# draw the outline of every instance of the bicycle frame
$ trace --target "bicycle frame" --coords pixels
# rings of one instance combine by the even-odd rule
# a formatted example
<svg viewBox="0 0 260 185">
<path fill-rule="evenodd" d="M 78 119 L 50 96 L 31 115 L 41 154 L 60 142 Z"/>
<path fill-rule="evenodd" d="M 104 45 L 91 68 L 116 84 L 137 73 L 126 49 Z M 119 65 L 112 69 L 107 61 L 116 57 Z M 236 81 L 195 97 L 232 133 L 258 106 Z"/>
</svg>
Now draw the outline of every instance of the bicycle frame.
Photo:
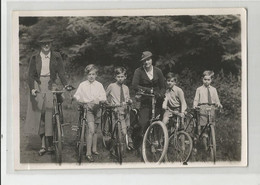
<svg viewBox="0 0 260 185">
<path fill-rule="evenodd" d="M 199 120 L 199 115 L 196 117 L 198 118 L 197 123 L 198 134 L 198 138 L 201 139 L 204 132 L 205 134 L 206 130 L 210 128 L 210 125 L 212 125 L 211 118 L 211 113 L 212 107 L 208 108 L 206 108 L 207 114 L 207 123 L 202 130 L 200 129 Z M 197 109 L 196 111 L 198 111 Z"/>
</svg>

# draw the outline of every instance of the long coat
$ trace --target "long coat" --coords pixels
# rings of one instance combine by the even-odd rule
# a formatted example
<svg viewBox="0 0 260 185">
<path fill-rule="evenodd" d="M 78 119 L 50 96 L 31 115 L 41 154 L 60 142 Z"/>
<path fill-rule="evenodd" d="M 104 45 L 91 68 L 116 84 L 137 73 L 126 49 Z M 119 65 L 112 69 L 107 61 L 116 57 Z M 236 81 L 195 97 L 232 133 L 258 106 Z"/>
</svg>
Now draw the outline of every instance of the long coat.
<svg viewBox="0 0 260 185">
<path fill-rule="evenodd" d="M 24 132 L 28 134 L 40 134 L 40 125 L 41 119 L 42 109 L 46 107 L 42 106 L 47 95 L 43 95 L 39 94 L 35 98 L 31 93 L 32 89 L 38 89 L 39 86 L 43 85 L 41 79 L 42 60 L 41 59 L 40 52 L 37 53 L 32 55 L 30 59 L 29 65 L 28 82 L 29 87 L 30 91 L 28 99 L 27 114 L 26 119 L 25 128 Z M 51 90 L 53 84 L 57 78 L 57 74 L 58 75 L 61 81 L 64 86 L 67 85 L 67 80 L 66 82 L 65 74 L 62 57 L 61 57 L 60 53 L 53 51 L 51 51 L 50 63 L 49 68 L 50 66 L 50 75 L 49 82 L 45 83 L 49 90 Z M 48 113 L 48 117 L 51 116 Z"/>
</svg>

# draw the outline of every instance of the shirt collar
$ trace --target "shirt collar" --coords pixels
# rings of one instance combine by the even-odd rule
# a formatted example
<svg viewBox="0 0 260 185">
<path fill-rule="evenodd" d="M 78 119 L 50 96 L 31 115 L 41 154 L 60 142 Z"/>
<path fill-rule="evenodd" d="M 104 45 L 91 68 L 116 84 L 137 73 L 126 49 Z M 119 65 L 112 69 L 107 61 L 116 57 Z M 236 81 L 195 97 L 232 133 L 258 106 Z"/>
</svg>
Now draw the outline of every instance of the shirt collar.
<svg viewBox="0 0 260 185">
<path fill-rule="evenodd" d="M 150 71 L 147 71 L 143 66 L 143 68 L 146 73 L 150 73 L 153 74 L 153 64 Z"/>
<path fill-rule="evenodd" d="M 202 86 L 205 88 L 211 88 L 211 85 L 210 85 L 207 87 L 204 85 Z"/>
<path fill-rule="evenodd" d="M 51 52 L 49 52 L 46 56 L 41 50 L 40 55 L 42 58 L 50 58 L 50 56 Z"/>
<path fill-rule="evenodd" d="M 176 85 L 175 85 L 169 90 L 175 92 L 176 90 Z"/>
</svg>

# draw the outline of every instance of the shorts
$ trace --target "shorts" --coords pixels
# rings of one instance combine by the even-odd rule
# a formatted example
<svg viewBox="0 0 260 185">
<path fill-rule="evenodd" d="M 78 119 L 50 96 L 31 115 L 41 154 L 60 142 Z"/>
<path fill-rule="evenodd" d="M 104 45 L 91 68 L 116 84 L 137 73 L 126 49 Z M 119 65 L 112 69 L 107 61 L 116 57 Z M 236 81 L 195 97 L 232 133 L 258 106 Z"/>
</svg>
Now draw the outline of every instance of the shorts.
<svg viewBox="0 0 260 185">
<path fill-rule="evenodd" d="M 199 116 L 199 122 L 200 126 L 204 126 L 206 125 L 208 120 L 208 116 L 207 113 L 208 115 L 206 108 L 209 108 L 210 106 L 211 110 L 211 120 L 210 120 L 213 125 L 215 125 L 215 107 L 213 106 L 204 105 L 200 105 Z"/>
<path fill-rule="evenodd" d="M 90 104 L 92 105 L 87 105 L 87 121 L 90 122 L 98 123 L 98 125 L 101 121 L 101 110 L 99 105 L 97 104 Z"/>
</svg>

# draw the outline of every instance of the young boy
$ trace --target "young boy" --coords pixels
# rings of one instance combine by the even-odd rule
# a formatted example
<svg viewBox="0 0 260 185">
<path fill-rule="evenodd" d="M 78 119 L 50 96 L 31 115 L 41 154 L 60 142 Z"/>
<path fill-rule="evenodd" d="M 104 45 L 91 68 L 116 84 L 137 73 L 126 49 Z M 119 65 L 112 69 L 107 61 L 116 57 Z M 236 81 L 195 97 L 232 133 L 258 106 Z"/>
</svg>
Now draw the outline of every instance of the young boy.
<svg viewBox="0 0 260 185">
<path fill-rule="evenodd" d="M 97 136 L 96 129 L 101 120 L 101 111 L 99 106 L 99 102 L 105 102 L 106 100 L 106 94 L 103 86 L 100 82 L 96 81 L 97 73 L 98 70 L 96 66 L 92 64 L 90 64 L 85 68 L 85 72 L 87 76 L 87 80 L 82 82 L 79 86 L 75 94 L 74 93 L 74 97 L 78 102 L 87 104 L 87 111 L 88 129 L 89 127 L 87 134 L 87 148 L 86 157 L 88 161 L 93 162 L 94 162 L 94 160 L 91 154 L 98 155 L 100 154 L 97 151 Z"/>
<path fill-rule="evenodd" d="M 129 89 L 124 83 L 127 77 L 126 70 L 124 67 L 116 67 L 114 71 L 114 76 L 116 80 L 116 82 L 109 85 L 106 90 L 107 99 L 110 104 L 117 105 L 126 105 L 126 103 L 131 103 L 132 101 L 130 98 Z M 124 118 L 126 118 L 121 120 L 122 130 L 124 135 L 128 134 L 128 148 L 133 149 L 133 143 L 131 138 L 130 119 L 129 109 L 125 108 L 122 108 L 122 110 L 117 110 L 122 112 L 124 115 L 125 113 Z"/>
<path fill-rule="evenodd" d="M 214 73 L 213 71 L 204 71 L 203 73 L 202 82 L 203 80 L 203 85 L 198 88 L 197 88 L 193 104 L 194 109 L 195 108 L 199 106 L 200 108 L 200 114 L 199 121 L 200 126 L 203 127 L 207 124 L 207 113 L 206 108 L 210 106 L 215 104 L 216 106 L 221 108 L 222 106 L 220 102 L 216 88 L 215 88 L 210 85 L 212 81 Z M 203 141 L 205 148 L 206 151 L 207 149 L 207 140 L 208 136 L 205 132 L 203 135 Z M 212 120 L 211 120 L 214 124 L 215 120 L 215 110 L 213 107 L 211 110 L 211 116 Z"/>
<path fill-rule="evenodd" d="M 180 113 L 181 113 L 182 117 L 184 117 L 184 113 L 187 108 L 187 106 L 184 95 L 182 89 L 176 86 L 177 78 L 172 72 L 170 72 L 166 75 L 167 85 L 167 89 L 165 94 L 165 98 L 162 107 L 165 111 L 162 122 L 166 124 L 168 123 L 169 119 L 172 115 L 172 112 L 176 111 Z"/>
</svg>

